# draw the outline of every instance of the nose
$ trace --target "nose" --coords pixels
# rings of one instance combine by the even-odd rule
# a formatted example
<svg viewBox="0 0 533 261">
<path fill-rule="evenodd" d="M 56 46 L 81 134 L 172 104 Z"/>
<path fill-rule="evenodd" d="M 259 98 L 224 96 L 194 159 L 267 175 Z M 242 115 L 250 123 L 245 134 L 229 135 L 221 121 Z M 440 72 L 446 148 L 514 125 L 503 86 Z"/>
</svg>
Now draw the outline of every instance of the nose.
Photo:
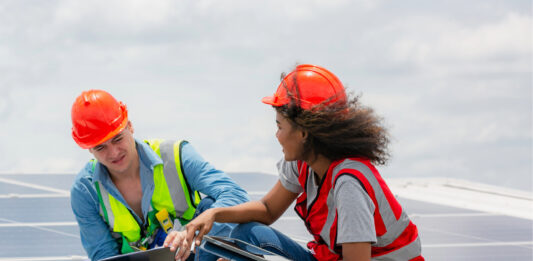
<svg viewBox="0 0 533 261">
<path fill-rule="evenodd" d="M 119 150 L 118 146 L 111 144 L 110 144 L 108 148 L 108 157 L 110 157 L 112 159 L 116 158 L 119 154 Z"/>
</svg>

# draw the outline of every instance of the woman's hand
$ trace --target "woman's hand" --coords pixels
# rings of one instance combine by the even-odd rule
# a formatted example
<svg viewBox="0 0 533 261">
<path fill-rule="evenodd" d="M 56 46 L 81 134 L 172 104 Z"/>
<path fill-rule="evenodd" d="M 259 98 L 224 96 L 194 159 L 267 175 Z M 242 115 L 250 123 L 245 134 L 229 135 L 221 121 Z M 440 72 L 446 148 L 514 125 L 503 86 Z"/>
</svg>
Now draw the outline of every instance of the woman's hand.
<svg viewBox="0 0 533 261">
<path fill-rule="evenodd" d="M 183 232 L 186 232 L 186 238 L 189 243 L 194 239 L 195 235 L 196 236 L 195 243 L 198 247 L 201 243 L 203 236 L 208 233 L 211 229 L 215 220 L 216 209 L 208 209 L 195 218 L 185 226 L 186 230 Z M 196 231 L 198 231 L 197 236 Z"/>
<path fill-rule="evenodd" d="M 214 209 L 208 209 L 188 223 L 183 231 L 173 231 L 168 234 L 164 242 L 163 247 L 170 247 L 171 252 L 177 249 L 179 250 L 176 253 L 176 260 L 185 260 L 189 257 L 190 253 L 191 246 L 197 230 L 199 231 L 196 237 L 196 245 L 199 246 L 201 242 L 203 235 L 207 234 L 211 229 L 214 222 L 215 214 Z"/>
<path fill-rule="evenodd" d="M 187 238 L 187 231 L 171 231 L 167 236 L 164 242 L 163 246 L 166 247 L 170 247 L 170 251 L 179 250 L 176 252 L 175 259 L 178 260 L 186 260 L 190 254 L 190 250 L 191 246 L 190 241 L 186 240 Z"/>
</svg>

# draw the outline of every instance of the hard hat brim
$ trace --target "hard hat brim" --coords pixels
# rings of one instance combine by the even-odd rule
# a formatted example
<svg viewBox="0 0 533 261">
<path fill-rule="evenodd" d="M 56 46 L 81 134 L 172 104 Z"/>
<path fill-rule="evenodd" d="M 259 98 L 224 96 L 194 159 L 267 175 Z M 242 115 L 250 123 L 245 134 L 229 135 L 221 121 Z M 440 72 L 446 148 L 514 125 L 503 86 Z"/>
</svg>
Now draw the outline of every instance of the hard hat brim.
<svg viewBox="0 0 533 261">
<path fill-rule="evenodd" d="M 128 119 L 126 116 L 121 123 L 116 129 L 109 133 L 104 137 L 98 141 L 93 143 L 83 143 L 81 142 L 77 144 L 83 149 L 90 149 L 95 147 L 107 141 L 115 136 L 124 130 L 127 125 L 128 121 Z"/>
<path fill-rule="evenodd" d="M 109 133 L 102 139 L 94 145 L 91 148 L 99 145 L 103 143 L 112 138 L 121 132 L 126 128 L 128 122 L 128 118 L 127 115 L 117 129 Z"/>
<path fill-rule="evenodd" d="M 270 105 L 274 105 L 274 97 L 272 96 L 268 96 L 264 97 L 260 100 L 264 103 Z"/>
<path fill-rule="evenodd" d="M 261 100 L 263 103 L 277 107 L 285 105 L 286 103 L 283 102 L 283 100 L 278 98 L 279 97 L 273 96 L 267 96 L 261 99 Z"/>
</svg>

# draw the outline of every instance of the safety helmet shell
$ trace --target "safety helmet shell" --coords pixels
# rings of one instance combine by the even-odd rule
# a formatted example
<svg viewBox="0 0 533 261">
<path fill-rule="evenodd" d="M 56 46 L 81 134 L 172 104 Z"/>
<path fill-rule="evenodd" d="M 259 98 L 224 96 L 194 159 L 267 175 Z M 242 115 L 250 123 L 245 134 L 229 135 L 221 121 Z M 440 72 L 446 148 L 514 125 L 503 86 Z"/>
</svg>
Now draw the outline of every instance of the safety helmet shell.
<svg viewBox="0 0 533 261">
<path fill-rule="evenodd" d="M 127 126 L 128 120 L 127 108 L 125 104 L 116 100 L 112 95 L 105 91 L 101 90 L 89 90 L 81 93 L 76 99 L 72 106 L 71 112 L 72 126 L 72 136 L 74 140 L 81 148 L 85 149 L 92 148 L 108 140 L 118 134 Z"/>
<path fill-rule="evenodd" d="M 289 104 L 292 98 L 303 110 L 309 110 L 315 106 L 324 103 L 325 105 L 341 101 L 346 101 L 346 94 L 342 83 L 335 75 L 323 67 L 308 64 L 298 65 L 298 66 L 283 79 L 274 95 L 265 97 L 262 100 L 263 103 L 277 107 Z"/>
</svg>

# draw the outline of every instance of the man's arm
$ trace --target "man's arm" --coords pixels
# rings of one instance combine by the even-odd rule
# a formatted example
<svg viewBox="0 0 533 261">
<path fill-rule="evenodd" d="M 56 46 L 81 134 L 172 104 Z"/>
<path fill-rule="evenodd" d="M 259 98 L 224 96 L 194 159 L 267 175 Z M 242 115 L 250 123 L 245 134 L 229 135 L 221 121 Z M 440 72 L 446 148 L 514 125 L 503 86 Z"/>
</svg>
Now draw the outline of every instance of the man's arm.
<svg viewBox="0 0 533 261">
<path fill-rule="evenodd" d="M 71 190 L 71 206 L 75 217 L 78 222 L 82 244 L 88 255 L 91 260 L 98 260 L 119 254 L 118 246 L 114 238 L 113 239 L 107 225 L 99 214 L 98 205 L 98 198 L 96 192 L 92 191 L 92 185 L 89 181 L 83 182 L 77 179 Z"/>
<path fill-rule="evenodd" d="M 183 166 L 183 171 L 186 178 L 193 190 L 196 190 L 215 199 L 215 203 L 211 207 L 222 207 L 235 205 L 249 201 L 249 197 L 245 190 L 238 185 L 225 173 L 217 169 L 202 158 L 190 144 L 186 143 L 182 148 L 181 154 Z"/>
</svg>

